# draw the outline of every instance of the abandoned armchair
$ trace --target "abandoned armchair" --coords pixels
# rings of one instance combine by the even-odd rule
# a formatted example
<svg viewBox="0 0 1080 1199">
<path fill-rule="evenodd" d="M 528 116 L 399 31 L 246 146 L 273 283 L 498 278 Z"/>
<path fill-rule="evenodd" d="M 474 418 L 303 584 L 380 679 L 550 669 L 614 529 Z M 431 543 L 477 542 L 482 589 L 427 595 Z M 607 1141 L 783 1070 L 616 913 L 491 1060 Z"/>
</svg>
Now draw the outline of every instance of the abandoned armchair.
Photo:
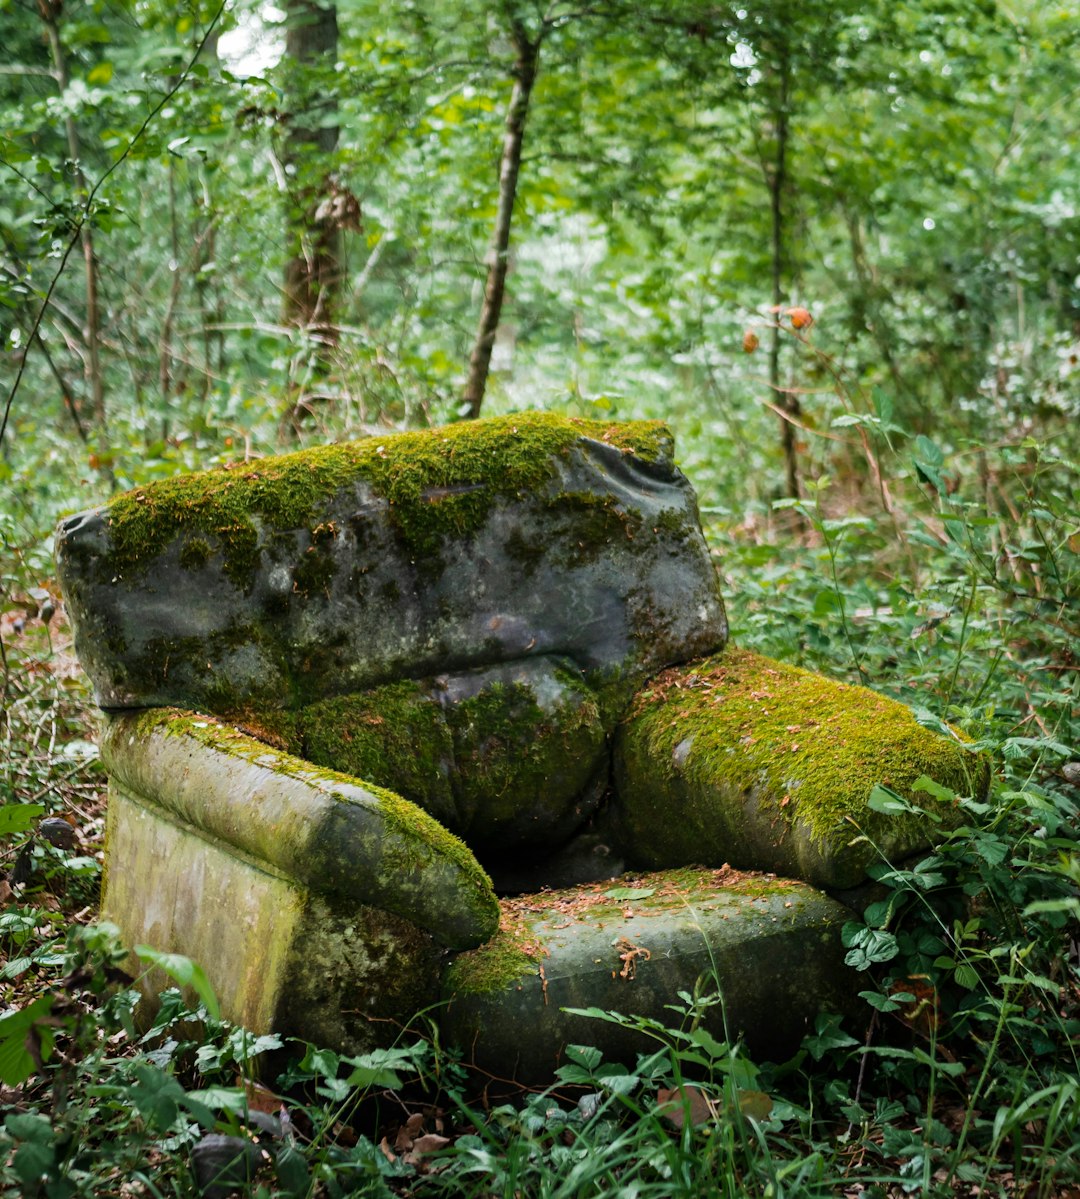
<svg viewBox="0 0 1080 1199">
<path fill-rule="evenodd" d="M 926 730 L 896 701 L 728 646 L 724 608 L 690 485 L 674 464 L 671 434 L 659 422 L 610 424 L 531 413 L 317 448 L 151 484 L 60 524 L 56 558 L 80 656 L 106 718 L 101 752 L 110 774 L 104 913 L 129 941 L 191 956 L 204 966 L 227 1016 L 256 1031 L 274 1030 L 354 1052 L 393 1038 L 400 1022 L 424 1008 L 470 1057 L 527 1080 L 551 1077 L 566 1043 L 585 1042 L 625 1058 L 641 1047 L 629 1030 L 563 1010 L 596 1007 L 657 1017 L 701 980 L 723 994 L 714 1019 L 766 1056 L 790 1050 L 824 1007 L 845 1008 L 862 984 L 845 963 L 839 932 L 872 864 L 911 856 L 960 815 L 917 784 L 923 776 L 960 795 L 982 795 L 989 766 L 957 737 Z M 904 797 L 893 812 L 867 802 L 876 783 Z"/>
</svg>

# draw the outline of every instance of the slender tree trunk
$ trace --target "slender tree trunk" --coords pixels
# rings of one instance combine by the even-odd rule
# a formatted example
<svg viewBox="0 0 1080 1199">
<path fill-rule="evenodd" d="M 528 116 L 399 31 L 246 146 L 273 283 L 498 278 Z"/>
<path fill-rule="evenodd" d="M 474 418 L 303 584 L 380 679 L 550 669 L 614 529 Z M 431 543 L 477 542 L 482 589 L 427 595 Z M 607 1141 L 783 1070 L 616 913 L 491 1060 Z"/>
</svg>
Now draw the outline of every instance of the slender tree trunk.
<svg viewBox="0 0 1080 1199">
<path fill-rule="evenodd" d="M 189 192 L 192 214 L 191 236 L 193 260 L 191 269 L 195 295 L 199 311 L 202 346 L 202 358 L 200 392 L 204 401 L 210 392 L 215 371 L 215 351 L 216 347 L 217 371 L 221 373 L 223 362 L 223 335 L 224 311 L 219 288 L 208 279 L 203 269 L 215 259 L 216 219 L 212 212 L 208 186 L 201 170 L 198 176 L 189 173 Z"/>
<path fill-rule="evenodd" d="M 859 216 L 855 210 L 845 208 L 844 217 L 848 228 L 853 268 L 862 290 L 863 299 L 867 312 L 869 329 L 886 365 L 898 395 L 906 395 L 907 389 L 897 363 L 889 324 L 881 302 L 882 288 L 875 278 L 873 269 L 868 259 Z"/>
<path fill-rule="evenodd" d="M 319 356 L 328 366 L 329 354 L 339 337 L 335 319 L 342 278 L 341 224 L 335 218 L 334 204 L 325 202 L 333 195 L 332 173 L 325 162 L 337 147 L 339 130 L 330 118 L 336 114 L 336 95 L 329 89 L 316 99 L 306 74 L 319 65 L 332 67 L 337 55 L 338 27 L 335 4 L 310 0 L 289 0 L 285 51 L 297 79 L 285 149 L 285 164 L 294 185 L 288 197 L 287 226 L 288 255 L 284 280 L 284 324 L 309 330 L 322 350 Z"/>
<path fill-rule="evenodd" d="M 542 34 L 530 41 L 524 26 L 514 23 L 513 36 L 515 48 L 514 82 L 506 117 L 499 178 L 499 198 L 488 258 L 488 273 L 475 342 L 470 356 L 469 371 L 463 398 L 469 419 L 480 415 L 488 378 L 493 347 L 500 319 L 509 262 L 510 235 L 530 99 L 538 71 Z"/>
<path fill-rule="evenodd" d="M 172 370 L 173 362 L 173 330 L 175 314 L 179 302 L 182 286 L 182 276 L 180 266 L 181 253 L 176 198 L 175 162 L 170 158 L 168 166 L 168 185 L 170 232 L 170 293 L 162 324 L 159 351 L 159 383 L 163 413 L 167 414 L 174 386 Z"/>
<path fill-rule="evenodd" d="M 780 369 L 781 325 L 780 312 L 784 301 L 785 229 L 784 196 L 787 180 L 787 159 L 789 144 L 790 63 L 785 52 L 780 59 L 780 88 L 777 107 L 774 116 L 776 150 L 771 169 L 767 171 L 767 181 L 770 195 L 772 303 L 776 310 L 769 347 L 769 383 L 779 407 L 788 415 L 797 419 L 800 414 L 800 405 L 796 395 L 781 390 Z M 800 491 L 795 432 L 795 426 L 788 420 L 781 418 L 781 443 L 785 466 L 787 495 L 799 499 Z"/>
<path fill-rule="evenodd" d="M 84 263 L 86 302 L 84 376 L 94 422 L 101 430 L 106 428 L 106 413 L 100 355 L 100 320 L 97 272 L 91 221 L 87 215 L 81 227 L 80 240 Z M 54 78 L 61 93 L 68 87 L 67 67 L 58 27 L 59 4 L 48 0 L 38 0 L 39 11 L 46 31 L 52 57 Z M 81 146 L 75 121 L 69 114 L 65 119 L 65 131 L 77 185 L 89 197 L 90 190 L 81 162 Z"/>
</svg>

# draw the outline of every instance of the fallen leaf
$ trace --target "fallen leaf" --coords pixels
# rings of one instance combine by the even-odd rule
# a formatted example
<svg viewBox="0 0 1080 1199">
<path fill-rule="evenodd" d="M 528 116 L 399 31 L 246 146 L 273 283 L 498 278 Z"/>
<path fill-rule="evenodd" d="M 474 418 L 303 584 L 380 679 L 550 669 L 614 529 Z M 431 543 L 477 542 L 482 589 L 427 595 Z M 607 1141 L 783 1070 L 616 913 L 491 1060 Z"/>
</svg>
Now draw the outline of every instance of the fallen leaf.
<svg viewBox="0 0 1080 1199">
<path fill-rule="evenodd" d="M 658 1111 L 662 1117 L 675 1128 L 681 1131 L 688 1115 L 694 1127 L 713 1122 L 716 1118 L 716 1109 L 711 1100 L 698 1088 L 690 1085 L 685 1085 L 669 1090 L 660 1087 L 657 1093 Z"/>
<path fill-rule="evenodd" d="M 760 1121 L 768 1120 L 774 1103 L 768 1094 L 754 1090 L 740 1090 L 738 1099 L 740 1111 L 744 1115 Z"/>
<path fill-rule="evenodd" d="M 413 1146 L 413 1152 L 419 1156 L 436 1152 L 449 1144 L 451 1139 L 438 1134 L 430 1133 L 417 1138 Z"/>
</svg>

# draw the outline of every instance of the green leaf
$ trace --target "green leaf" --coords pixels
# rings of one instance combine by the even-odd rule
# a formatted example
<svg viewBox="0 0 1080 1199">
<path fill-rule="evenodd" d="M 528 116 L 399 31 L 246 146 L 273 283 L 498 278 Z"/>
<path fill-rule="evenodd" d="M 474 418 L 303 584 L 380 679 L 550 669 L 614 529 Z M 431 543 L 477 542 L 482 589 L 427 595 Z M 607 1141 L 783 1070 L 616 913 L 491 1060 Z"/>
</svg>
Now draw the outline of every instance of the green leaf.
<svg viewBox="0 0 1080 1199">
<path fill-rule="evenodd" d="M 803 1042 L 815 1061 L 820 1061 L 830 1050 L 851 1048 L 859 1044 L 858 1040 L 847 1033 L 840 1026 L 840 1018 L 833 1013 L 820 1013 L 815 1020 L 815 1033 L 805 1037 Z"/>
<path fill-rule="evenodd" d="M 873 785 L 867 800 L 867 806 L 872 810 L 889 815 L 914 814 L 922 815 L 922 810 L 892 789 L 882 785 Z"/>
<path fill-rule="evenodd" d="M 950 789 L 938 783 L 925 774 L 919 776 L 912 785 L 912 790 L 926 793 L 943 802 L 953 802 L 956 798 L 956 793 Z"/>
<path fill-rule="evenodd" d="M 564 1051 L 565 1056 L 569 1062 L 576 1064 L 589 1071 L 595 1070 L 602 1060 L 603 1054 L 599 1049 L 590 1046 L 572 1045 L 567 1045 Z"/>
<path fill-rule="evenodd" d="M 973 990 L 978 984 L 978 973 L 970 964 L 964 963 L 960 963 L 956 968 L 954 972 L 954 979 L 959 986 L 967 990 Z"/>
<path fill-rule="evenodd" d="M 944 454 L 938 445 L 929 438 L 920 434 L 915 439 L 914 447 L 918 460 L 934 468 L 940 468 L 944 463 Z"/>
<path fill-rule="evenodd" d="M 179 1104 L 183 1096 L 183 1089 L 178 1082 L 159 1068 L 150 1064 L 141 1064 L 135 1068 L 136 1084 L 129 1089 L 129 1097 L 138 1112 L 160 1131 L 167 1131 L 174 1123 L 179 1113 Z"/>
<path fill-rule="evenodd" d="M 206 974 L 202 967 L 184 955 L 164 953 L 146 945 L 137 945 L 134 949 L 135 956 L 153 967 L 159 968 L 182 987 L 190 987 L 195 991 L 210 1017 L 216 1020 L 222 1019 L 217 998 Z"/>
<path fill-rule="evenodd" d="M 114 73 L 114 68 L 112 62 L 104 61 L 94 67 L 88 74 L 86 78 L 88 83 L 92 85 L 107 85 L 111 80 Z"/>
<path fill-rule="evenodd" d="M 655 894 L 655 888 L 647 888 L 617 887 L 604 892 L 605 897 L 616 900 L 636 900 L 648 898 Z"/>
<path fill-rule="evenodd" d="M 849 923 L 845 925 L 842 931 L 842 940 L 845 946 L 850 946 L 849 952 L 845 956 L 845 963 L 861 971 L 868 969 L 873 964 L 892 960 L 900 952 L 895 936 L 882 930 L 874 929 Z"/>
<path fill-rule="evenodd" d="M 299 1199 L 309 1193 L 310 1185 L 310 1170 L 303 1155 L 294 1144 L 284 1143 L 275 1153 L 275 1165 L 278 1183 L 287 1197 L 295 1197 Z"/>
<path fill-rule="evenodd" d="M 401 1086 L 401 1076 L 395 1071 L 384 1066 L 364 1065 L 357 1065 L 345 1080 L 347 1086 L 352 1087 L 367 1088 L 374 1087 L 395 1089 Z"/>
<path fill-rule="evenodd" d="M 899 1010 L 901 1005 L 897 1002 L 894 996 L 867 990 L 858 993 L 870 1006 L 881 1012 L 891 1012 Z"/>
<path fill-rule="evenodd" d="M 55 1139 L 55 1133 L 49 1120 L 45 1117 L 35 1114 L 13 1114 L 6 1117 L 4 1126 L 9 1135 L 16 1140 L 41 1144 L 52 1144 Z"/>
<path fill-rule="evenodd" d="M 10 803 L 0 806 L 0 836 L 28 831 L 45 812 L 45 805 L 35 803 Z"/>
<path fill-rule="evenodd" d="M 689 1034 L 689 1040 L 710 1055 L 714 1060 L 723 1061 L 730 1058 L 732 1053 L 731 1048 L 727 1043 L 720 1042 L 706 1029 L 700 1026 L 691 1030 Z"/>
<path fill-rule="evenodd" d="M 23 1194 L 32 1194 L 39 1193 L 42 1179 L 51 1173 L 56 1164 L 56 1155 L 54 1145 L 35 1142 L 24 1142 L 17 1150 L 12 1160 L 12 1165 L 16 1175 L 27 1189 Z"/>
<path fill-rule="evenodd" d="M 328 1049 L 319 1049 L 314 1046 L 309 1045 L 302 1061 L 301 1067 L 324 1079 L 336 1079 L 339 1071 L 340 1059 L 336 1053 Z"/>
<path fill-rule="evenodd" d="M 639 1087 L 641 1080 L 639 1076 L 617 1071 L 612 1067 L 612 1073 L 597 1075 L 596 1082 L 600 1089 L 614 1095 L 628 1095 Z"/>
<path fill-rule="evenodd" d="M 44 1063 L 51 1057 L 56 1035 L 48 1024 L 37 1024 L 49 1017 L 54 1000 L 53 995 L 46 995 L 36 1000 L 27 1007 L 0 1019 L 0 1081 L 9 1086 L 18 1086 L 29 1077 L 37 1067 L 35 1059 L 27 1048 L 28 1039 L 34 1035 L 38 1040 L 38 1051 Z"/>
<path fill-rule="evenodd" d="M 186 1106 L 195 1103 L 208 1112 L 223 1111 L 242 1116 L 249 1110 L 250 1104 L 244 1089 L 232 1087 L 209 1087 L 186 1092 Z"/>
</svg>

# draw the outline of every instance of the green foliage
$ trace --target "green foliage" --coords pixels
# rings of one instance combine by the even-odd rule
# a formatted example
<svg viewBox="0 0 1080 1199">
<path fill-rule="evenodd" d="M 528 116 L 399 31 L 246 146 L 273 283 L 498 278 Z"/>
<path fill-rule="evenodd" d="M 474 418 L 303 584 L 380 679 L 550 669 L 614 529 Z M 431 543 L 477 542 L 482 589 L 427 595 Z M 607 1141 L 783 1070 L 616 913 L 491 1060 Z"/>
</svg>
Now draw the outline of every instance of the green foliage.
<svg viewBox="0 0 1080 1199">
<path fill-rule="evenodd" d="M 956 799 L 961 822 L 917 860 L 876 865 L 877 892 L 844 930 L 850 964 L 861 970 L 869 1029 L 846 1029 L 825 1013 L 791 1063 L 752 1063 L 695 1027 L 709 992 L 681 997 L 667 1029 L 622 1015 L 657 1047 L 633 1068 L 609 1063 L 587 1046 L 571 1050 L 555 1091 L 479 1108 L 464 1070 L 440 1046 L 405 1036 L 395 1049 L 353 1061 L 307 1046 L 280 1081 L 292 1122 L 260 1142 L 256 1186 L 270 1194 L 703 1194 L 833 1195 L 851 1190 L 1053 1194 L 1078 1183 L 1078 697 L 1076 645 L 1080 636 L 1078 188 L 1074 135 L 1080 25 L 1070 5 L 982 3 L 612 4 L 553 10 L 526 136 L 508 293 L 487 406 L 502 413 L 537 407 L 598 420 L 664 417 L 674 426 L 721 569 L 739 645 L 869 685 L 910 705 L 928 728 L 960 727 L 997 765 L 987 800 Z M 6 887 L 0 924 L 0 1188 L 27 1194 L 196 1193 L 187 1154 L 206 1135 L 246 1135 L 252 1089 L 235 1085 L 282 1047 L 220 1023 L 194 962 L 156 959 L 203 999 L 198 1015 L 168 992 L 149 1031 L 136 1032 L 123 952 L 93 918 L 100 880 L 103 780 L 52 578 L 50 531 L 58 515 L 182 472 L 258 457 L 292 441 L 340 440 L 454 415 L 480 298 L 512 59 L 503 7 L 338 0 L 339 60 L 294 73 L 266 62 L 251 76 L 209 34 L 263 28 L 257 8 L 142 3 L 0 7 L 5 64 L 0 70 L 0 344 L 10 416 L 0 449 L 0 887 Z M 279 322 L 287 196 L 328 169 L 361 207 L 361 227 L 340 229 L 347 275 L 329 372 L 313 334 Z M 288 175 L 287 108 L 335 88 L 337 149 Z M 782 475 L 772 409 L 797 394 L 800 497 L 775 507 Z M 876 787 L 870 809 L 926 821 L 954 797 L 916 779 L 911 795 Z M 451 1135 L 436 1154 L 393 1150 L 408 1107 Z M 93 366 L 80 221 L 93 232 L 101 339 Z M 788 124 L 779 257 L 769 210 L 781 121 Z M 811 309 L 812 328 L 770 308 L 775 264 L 786 302 Z M 763 342 L 776 335 L 781 397 L 769 390 Z M 39 13 L 55 8 L 64 82 Z"/>
</svg>

